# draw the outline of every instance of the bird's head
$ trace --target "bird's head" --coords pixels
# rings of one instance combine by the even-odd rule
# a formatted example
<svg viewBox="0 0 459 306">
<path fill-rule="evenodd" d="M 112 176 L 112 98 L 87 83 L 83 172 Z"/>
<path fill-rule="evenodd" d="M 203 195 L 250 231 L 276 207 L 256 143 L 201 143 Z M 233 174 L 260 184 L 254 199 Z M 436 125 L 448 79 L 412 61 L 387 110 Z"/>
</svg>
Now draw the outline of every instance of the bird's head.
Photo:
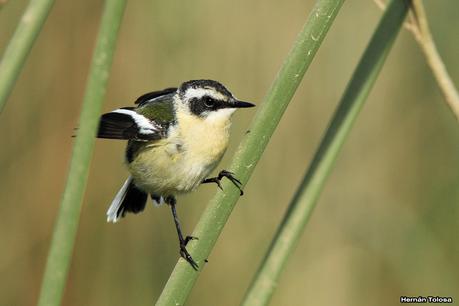
<svg viewBox="0 0 459 306">
<path fill-rule="evenodd" d="M 217 81 L 209 80 L 193 80 L 183 83 L 178 90 L 178 106 L 181 110 L 186 111 L 207 121 L 222 120 L 228 120 L 235 111 L 239 108 L 246 108 L 255 106 L 254 104 L 247 102 L 241 101 L 235 98 L 230 91 Z"/>
</svg>

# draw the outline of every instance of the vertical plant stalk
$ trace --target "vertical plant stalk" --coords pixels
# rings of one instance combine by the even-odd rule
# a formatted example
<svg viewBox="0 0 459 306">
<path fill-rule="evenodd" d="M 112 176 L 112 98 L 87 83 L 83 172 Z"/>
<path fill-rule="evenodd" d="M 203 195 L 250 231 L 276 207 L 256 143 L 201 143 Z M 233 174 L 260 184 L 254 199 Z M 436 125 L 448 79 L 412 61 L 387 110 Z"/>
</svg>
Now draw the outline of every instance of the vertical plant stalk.
<svg viewBox="0 0 459 306">
<path fill-rule="evenodd" d="M 29 53 L 44 23 L 53 5 L 54 1 L 52 0 L 30 0 L 29 4 L 21 18 L 21 19 L 14 34 L 5 51 L 0 63 L 0 113 L 1 113 L 8 97 L 11 92 L 15 82 L 17 79 Z M 5 2 L 0 2 L 0 8 Z"/>
<path fill-rule="evenodd" d="M 38 306 L 56 306 L 60 304 L 65 286 L 77 230 L 82 200 L 88 176 L 90 161 L 94 145 L 99 114 L 100 114 L 105 93 L 119 29 L 124 11 L 126 0 L 106 0 L 90 70 L 83 102 L 78 131 L 74 146 L 67 182 L 63 196 L 54 231 L 45 271 Z"/>
<path fill-rule="evenodd" d="M 268 93 L 263 104 L 259 108 L 250 128 L 249 132 L 239 146 L 230 168 L 245 186 L 290 101 L 340 8 L 344 0 L 318 0 L 315 5 Z M 212 250 L 239 197 L 239 191 L 226 181 L 222 184 L 224 191 L 218 191 L 205 210 L 193 233 L 199 240 L 190 241 L 187 247 L 201 270 Z M 194 271 L 186 261 L 180 258 L 158 300 L 156 305 L 183 305 L 199 275 L 199 271 Z"/>
<path fill-rule="evenodd" d="M 269 249 L 250 286 L 242 303 L 245 306 L 259 306 L 268 304 L 278 281 L 280 275 L 289 257 L 293 252 L 307 223 L 325 182 L 336 160 L 341 148 L 379 73 L 401 27 L 409 7 L 409 0 L 393 0 L 388 7 L 369 43 L 359 63 L 334 115 L 309 168 L 302 181 L 273 240 Z"/>
</svg>

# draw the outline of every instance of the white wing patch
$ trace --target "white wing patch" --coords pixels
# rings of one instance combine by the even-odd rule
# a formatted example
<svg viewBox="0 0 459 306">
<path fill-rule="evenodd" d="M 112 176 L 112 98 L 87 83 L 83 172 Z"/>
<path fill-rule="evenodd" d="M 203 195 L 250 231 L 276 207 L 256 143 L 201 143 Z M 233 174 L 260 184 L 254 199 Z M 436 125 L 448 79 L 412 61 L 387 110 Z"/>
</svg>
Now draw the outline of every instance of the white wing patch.
<svg viewBox="0 0 459 306">
<path fill-rule="evenodd" d="M 142 115 L 132 110 L 122 109 L 118 109 L 111 112 L 115 113 L 119 113 L 128 115 L 133 119 L 137 126 L 138 126 L 139 130 L 138 132 L 145 135 L 157 133 L 159 130 L 160 132 L 160 126 L 149 120 L 149 119 Z"/>
</svg>

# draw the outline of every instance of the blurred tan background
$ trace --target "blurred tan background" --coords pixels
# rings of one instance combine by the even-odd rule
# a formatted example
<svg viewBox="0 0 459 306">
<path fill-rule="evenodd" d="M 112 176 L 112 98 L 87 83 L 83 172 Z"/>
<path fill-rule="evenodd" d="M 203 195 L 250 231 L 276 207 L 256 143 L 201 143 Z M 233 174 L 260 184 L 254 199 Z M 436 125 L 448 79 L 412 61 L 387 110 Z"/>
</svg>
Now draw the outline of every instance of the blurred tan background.
<svg viewBox="0 0 459 306">
<path fill-rule="evenodd" d="M 438 295 L 459 297 L 459 126 L 444 102 L 417 45 L 404 29 L 399 37 L 379 78 L 343 150 L 298 248 L 292 257 L 274 295 L 272 305 L 399 305 L 399 295 Z M 73 141 L 71 136 L 77 123 L 87 74 L 103 1 L 57 1 L 0 118 L 1 143 L 0 158 L 0 306 L 32 305 L 36 303 L 54 221 L 65 182 Z M 144 92 L 177 85 L 183 81 L 198 78 L 211 78 L 223 82 L 241 99 L 260 103 L 312 6 L 314 1 L 224 1 L 197 0 L 193 1 L 129 1 L 125 14 L 103 111 L 129 105 Z M 346 1 L 293 100 L 236 208 L 189 300 L 188 305 L 238 305 L 316 148 L 329 119 L 381 14 L 373 1 Z M 178 257 L 177 239 L 170 212 L 166 207 L 156 209 L 150 204 L 142 215 L 129 216 L 116 225 L 105 223 L 105 210 L 128 174 L 123 165 L 124 142 L 97 140 L 81 216 L 78 236 L 63 305 L 153 305 Z M 425 1 L 438 48 L 455 82 L 459 85 L 459 1 Z M 191 232 L 206 204 L 215 191 L 215 186 L 203 186 L 194 194 L 179 198 L 179 211 L 186 233 Z M 0 12 L 0 48 L 2 53 L 27 3 L 23 0 L 8 1 Z M 235 114 L 230 148 L 220 168 L 227 165 L 255 111 L 249 110 Z"/>
</svg>

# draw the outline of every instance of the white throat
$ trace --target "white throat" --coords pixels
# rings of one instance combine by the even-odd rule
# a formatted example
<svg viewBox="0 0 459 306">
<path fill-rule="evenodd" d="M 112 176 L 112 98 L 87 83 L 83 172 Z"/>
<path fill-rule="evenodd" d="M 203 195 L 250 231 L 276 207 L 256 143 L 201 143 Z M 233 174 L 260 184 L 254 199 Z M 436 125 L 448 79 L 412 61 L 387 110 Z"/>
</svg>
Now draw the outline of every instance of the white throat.
<svg viewBox="0 0 459 306">
<path fill-rule="evenodd" d="M 223 108 L 225 109 L 220 109 L 216 111 L 209 113 L 205 119 L 206 122 L 213 123 L 217 123 L 222 122 L 229 121 L 231 117 L 236 110 L 236 108 Z"/>
</svg>

